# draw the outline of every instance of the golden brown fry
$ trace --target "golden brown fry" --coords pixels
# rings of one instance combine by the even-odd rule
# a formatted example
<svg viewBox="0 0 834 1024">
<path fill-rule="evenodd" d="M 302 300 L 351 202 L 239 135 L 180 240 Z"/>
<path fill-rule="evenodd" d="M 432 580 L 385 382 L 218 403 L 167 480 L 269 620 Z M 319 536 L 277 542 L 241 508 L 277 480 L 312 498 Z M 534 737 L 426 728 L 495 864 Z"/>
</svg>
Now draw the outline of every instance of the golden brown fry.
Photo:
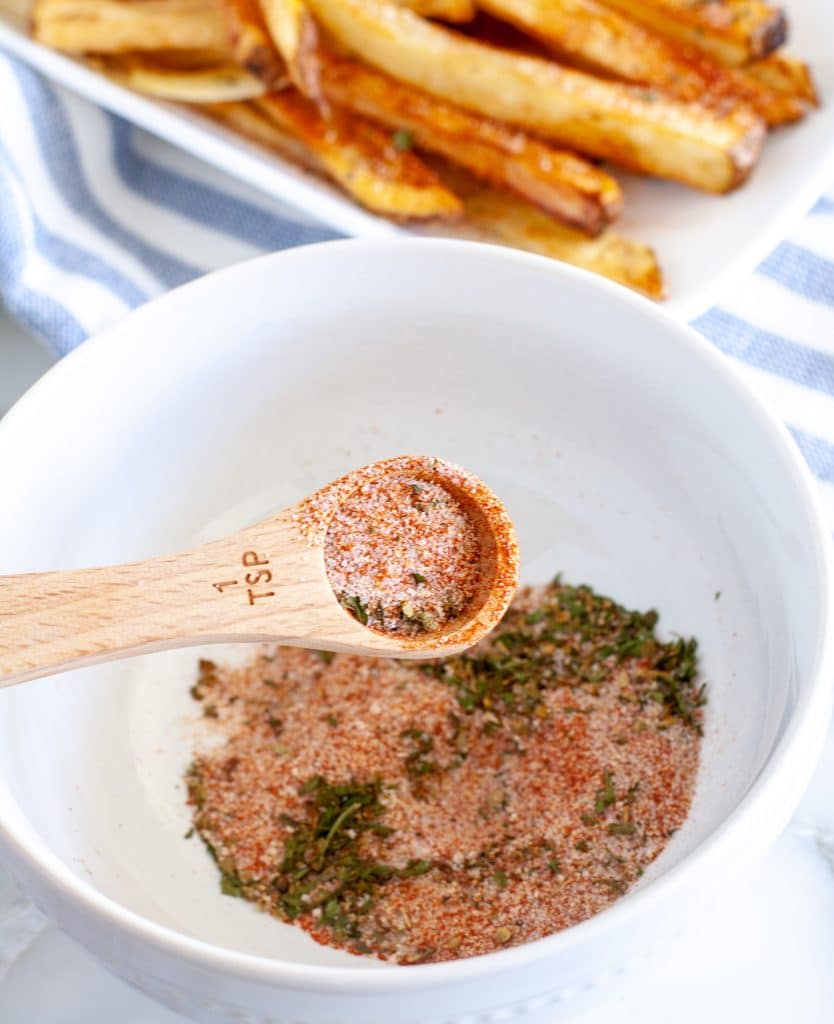
<svg viewBox="0 0 834 1024">
<path fill-rule="evenodd" d="M 228 19 L 231 43 L 235 60 L 273 89 L 283 87 L 287 80 L 287 69 L 273 41 L 265 22 L 261 8 L 257 0 L 223 0 Z"/>
<path fill-rule="evenodd" d="M 260 5 L 271 36 L 287 67 L 292 82 L 305 96 L 315 99 L 320 99 L 319 69 L 317 56 L 318 42 L 317 27 L 305 0 L 260 0 Z"/>
<path fill-rule="evenodd" d="M 436 165 L 441 176 L 462 200 L 466 221 L 483 241 L 497 242 L 562 261 L 594 272 L 641 292 L 654 299 L 662 299 L 665 293 L 662 274 L 654 252 L 651 248 L 608 231 L 595 238 L 590 238 L 554 220 L 543 212 L 509 193 L 478 183 L 467 173 L 449 165 Z"/>
<path fill-rule="evenodd" d="M 715 78 L 705 97 L 707 102 L 720 102 L 728 98 L 737 99 L 748 104 L 764 119 L 771 128 L 796 122 L 805 116 L 806 106 L 799 98 L 772 88 L 762 81 L 747 73 L 746 69 L 726 68 L 721 79 Z"/>
<path fill-rule="evenodd" d="M 802 104 L 741 73 L 724 67 L 692 48 L 673 43 L 594 0 L 479 0 L 482 8 L 524 30 L 584 67 L 636 83 L 662 90 L 676 99 L 726 107 L 728 101 L 748 103 L 772 125 L 784 124 L 802 118 L 804 111 Z"/>
<path fill-rule="evenodd" d="M 229 49 L 226 19 L 219 0 L 143 0 L 139 2 L 124 2 L 120 0 L 38 0 L 34 8 L 33 33 L 37 40 L 52 48 L 75 53 L 121 53 L 129 51 L 198 50 L 227 55 Z"/>
<path fill-rule="evenodd" d="M 661 34 L 702 51 L 728 67 L 737 67 L 768 54 L 783 44 L 787 37 L 787 22 L 784 12 L 759 0 L 724 0 L 720 2 L 704 2 L 700 0 L 604 0 L 605 4 L 638 21 Z"/>
<path fill-rule="evenodd" d="M 321 163 L 315 156 L 300 140 L 279 128 L 275 122 L 258 111 L 250 102 L 235 102 L 201 106 L 199 112 L 208 114 L 215 120 L 237 133 L 293 162 L 308 170 L 324 174 L 324 169 Z"/>
<path fill-rule="evenodd" d="M 811 70 L 807 64 L 800 60 L 787 54 L 776 52 L 757 61 L 752 62 L 743 69 L 744 74 L 753 78 L 772 90 L 813 106 L 819 106 L 820 102 L 818 93 Z"/>
<path fill-rule="evenodd" d="M 356 113 L 387 126 L 408 144 L 449 158 L 482 179 L 514 191 L 589 235 L 596 235 L 619 213 L 623 199 L 618 183 L 600 169 L 573 154 L 556 149 L 502 123 L 486 119 L 424 93 L 357 62 L 323 51 L 321 55 L 322 87 L 325 98 Z"/>
<path fill-rule="evenodd" d="M 471 0 L 395 0 L 402 5 L 409 8 L 423 17 L 432 18 L 454 23 L 464 23 L 470 21 L 474 18 L 476 11 L 475 3 Z"/>
<path fill-rule="evenodd" d="M 379 214 L 400 220 L 455 219 L 462 213 L 459 199 L 439 180 L 436 174 L 413 154 L 396 149 L 388 136 L 374 125 L 341 111 L 333 110 L 326 119 L 315 104 L 293 90 L 287 90 L 256 101 L 257 108 L 283 131 L 294 136 L 310 149 L 329 176 L 365 207 Z"/>
<path fill-rule="evenodd" d="M 268 92 L 263 82 L 238 65 L 228 64 L 198 69 L 174 69 L 160 66 L 148 60 L 132 56 L 100 61 L 96 64 L 110 77 L 121 84 L 147 95 L 170 101 L 195 104 L 229 102 L 255 98 Z"/>
<path fill-rule="evenodd" d="M 640 88 L 602 80 L 549 62 L 500 50 L 456 35 L 385 0 L 310 0 L 319 21 L 347 48 L 386 73 L 442 98 L 489 116 L 515 123 L 582 152 L 607 159 L 634 170 L 680 181 L 711 192 L 727 192 L 744 181 L 758 160 L 766 130 L 760 117 L 743 107 L 723 113 L 666 99 Z"/>
</svg>

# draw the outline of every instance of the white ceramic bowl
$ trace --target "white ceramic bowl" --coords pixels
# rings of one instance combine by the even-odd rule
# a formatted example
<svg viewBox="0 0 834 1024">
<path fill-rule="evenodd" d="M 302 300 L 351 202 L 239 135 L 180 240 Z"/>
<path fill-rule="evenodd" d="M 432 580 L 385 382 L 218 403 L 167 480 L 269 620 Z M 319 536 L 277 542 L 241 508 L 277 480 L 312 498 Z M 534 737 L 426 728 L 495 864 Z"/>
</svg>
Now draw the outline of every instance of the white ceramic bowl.
<svg viewBox="0 0 834 1024">
<path fill-rule="evenodd" d="M 525 578 L 543 581 L 559 569 L 634 606 L 660 608 L 662 628 L 699 636 L 710 697 L 701 774 L 691 817 L 633 893 L 583 925 L 529 945 L 461 962 L 405 968 L 381 965 L 317 946 L 305 935 L 218 893 L 216 870 L 198 842 L 183 840 L 189 820 L 180 777 L 189 757 L 189 686 L 196 654 L 156 655 L 0 692 L 0 833 L 5 861 L 38 904 L 117 973 L 174 1008 L 203 1021 L 284 1024 L 467 1024 L 515 1019 L 552 1021 L 688 922 L 785 825 L 819 750 L 831 703 L 830 585 L 827 535 L 806 469 L 788 437 L 740 383 L 729 363 L 697 336 L 625 291 L 537 258 L 457 242 L 336 243 L 270 256 L 200 280 L 151 304 L 61 362 L 0 425 L 0 570 L 10 572 L 126 560 L 177 549 L 255 520 L 345 471 L 379 457 L 414 451 L 435 452 L 472 468 L 504 497 L 519 528 Z"/>
</svg>

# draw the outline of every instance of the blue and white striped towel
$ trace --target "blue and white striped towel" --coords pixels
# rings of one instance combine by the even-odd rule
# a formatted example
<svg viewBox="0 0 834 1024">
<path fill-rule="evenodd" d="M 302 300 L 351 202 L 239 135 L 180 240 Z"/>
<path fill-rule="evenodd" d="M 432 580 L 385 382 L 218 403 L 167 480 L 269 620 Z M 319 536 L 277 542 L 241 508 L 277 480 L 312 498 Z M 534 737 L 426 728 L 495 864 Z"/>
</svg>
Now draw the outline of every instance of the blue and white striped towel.
<svg viewBox="0 0 834 1024">
<path fill-rule="evenodd" d="M 66 92 L 53 87 L 28 68 L 0 51 L 0 296 L 12 313 L 61 355 L 150 298 L 203 273 L 263 252 L 331 238 L 336 234 Z M 834 527 L 834 189 L 730 298 L 697 320 L 694 326 L 739 363 L 744 375 L 789 426 L 818 481 Z M 38 932 L 43 920 L 0 881 L 0 974 Z"/>
</svg>

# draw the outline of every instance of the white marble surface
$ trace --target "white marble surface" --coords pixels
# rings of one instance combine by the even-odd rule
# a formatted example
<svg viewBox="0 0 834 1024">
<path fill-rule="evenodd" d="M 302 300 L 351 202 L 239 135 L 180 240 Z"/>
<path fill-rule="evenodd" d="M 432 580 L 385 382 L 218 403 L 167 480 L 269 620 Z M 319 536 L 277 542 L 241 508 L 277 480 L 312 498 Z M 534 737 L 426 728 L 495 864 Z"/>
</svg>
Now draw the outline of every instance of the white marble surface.
<svg viewBox="0 0 834 1024">
<path fill-rule="evenodd" d="M 834 1017 L 834 734 L 833 729 L 822 761 L 789 829 L 765 857 L 754 862 L 730 901 L 711 909 L 709 922 L 662 952 L 648 972 L 618 981 L 603 1003 L 574 1017 L 572 1024 L 701 1024 L 705 1021 L 754 1021 L 758 1024 L 830 1024 Z M 93 959 L 48 923 L 0 981 L 0 1023 L 7 1024 L 181 1024 L 184 1019 L 163 1009 L 108 975 Z M 0 414 L 51 362 L 49 355 L 0 313 Z M 33 923 L 23 920 L 24 931 Z"/>
</svg>

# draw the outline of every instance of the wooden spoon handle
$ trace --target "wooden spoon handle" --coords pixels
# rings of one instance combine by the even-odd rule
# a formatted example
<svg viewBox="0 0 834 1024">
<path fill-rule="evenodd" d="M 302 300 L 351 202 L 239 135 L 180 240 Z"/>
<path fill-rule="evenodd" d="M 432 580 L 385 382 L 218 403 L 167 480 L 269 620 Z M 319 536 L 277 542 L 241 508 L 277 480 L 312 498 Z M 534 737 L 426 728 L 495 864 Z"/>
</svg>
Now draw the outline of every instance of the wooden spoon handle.
<svg viewBox="0 0 834 1024">
<path fill-rule="evenodd" d="M 321 570 L 321 553 L 305 545 L 289 522 L 279 517 L 230 537 L 181 554 L 112 567 L 0 577 L 0 687 L 55 672 L 131 654 L 202 643 L 268 640 L 283 640 L 312 646 L 334 626 L 353 632 L 353 625 L 336 603 Z M 332 622 L 327 613 L 328 604 L 333 606 Z"/>
<path fill-rule="evenodd" d="M 170 578 L 164 572 L 177 567 L 173 560 L 154 573 L 149 563 L 61 572 L 46 572 L 0 578 L 0 685 L 8 685 L 69 668 L 106 659 L 117 654 L 162 647 L 187 625 L 188 605 L 181 575 L 177 574 L 182 602 L 178 607 L 174 604 Z"/>
</svg>

